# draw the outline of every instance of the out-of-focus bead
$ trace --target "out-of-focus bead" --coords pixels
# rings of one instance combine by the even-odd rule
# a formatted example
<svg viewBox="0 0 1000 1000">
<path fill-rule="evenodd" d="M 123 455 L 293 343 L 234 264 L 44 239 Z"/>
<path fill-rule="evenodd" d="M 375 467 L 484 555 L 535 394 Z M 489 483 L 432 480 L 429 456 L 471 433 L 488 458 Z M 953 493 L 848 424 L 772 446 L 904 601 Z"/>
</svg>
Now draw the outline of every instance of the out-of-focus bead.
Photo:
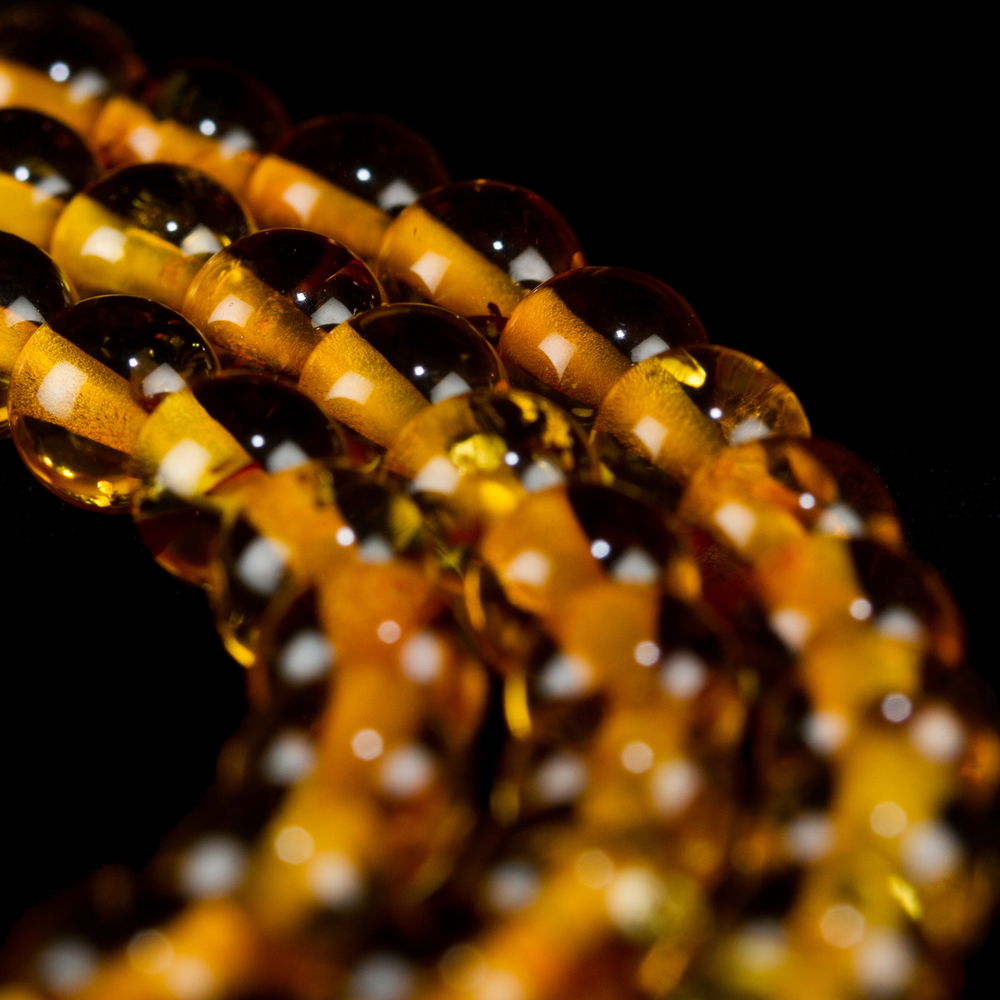
<svg viewBox="0 0 1000 1000">
<path fill-rule="evenodd" d="M 618 267 L 582 267 L 548 280 L 520 302 L 511 314 L 499 342 L 499 351 L 516 382 L 532 390 L 552 393 L 557 400 L 572 410 L 597 408 L 618 377 L 631 366 L 671 348 L 703 343 L 707 340 L 702 324 L 689 304 L 667 284 L 640 272 Z"/>
<path fill-rule="evenodd" d="M 263 226 L 300 226 L 336 239 L 367 259 L 374 259 L 390 219 L 424 193 L 450 180 L 431 145 L 409 128 L 382 115 L 342 114 L 313 119 L 295 128 L 273 153 L 263 158 L 252 175 L 246 192 L 249 205 Z"/>
<path fill-rule="evenodd" d="M 57 120 L 30 110 L 15 108 L 0 111 L 0 229 L 16 234 L 44 249 L 48 249 L 55 224 L 69 199 L 98 175 L 97 165 L 88 148 L 75 132 Z"/>
<path fill-rule="evenodd" d="M 232 66 L 205 60 L 181 62 L 144 83 L 136 100 L 122 95 L 111 98 L 94 124 L 93 141 L 101 160 L 110 168 L 143 162 L 165 161 L 188 165 L 208 174 L 240 197 L 261 154 L 273 147 L 288 126 L 288 117 L 277 97 L 260 82 Z"/>
<path fill-rule="evenodd" d="M 113 510 L 123 510 L 136 483 L 130 461 L 148 413 L 166 398 L 185 389 L 189 378 L 215 370 L 218 362 L 200 334 L 181 316 L 151 300 L 115 295 L 88 299 L 56 314 L 51 321 L 38 328 L 19 355 L 12 374 L 9 406 L 12 436 L 29 469 L 54 492 L 75 504 Z"/>
<path fill-rule="evenodd" d="M 382 291 L 368 268 L 345 247 L 318 234 L 296 229 L 272 229 L 245 236 L 215 254 L 198 273 L 186 295 L 183 311 L 213 344 L 225 364 L 253 365 L 296 378 L 310 353 L 332 329 L 358 313 L 373 308 L 383 301 Z"/>
<path fill-rule="evenodd" d="M 583 265 L 583 255 L 574 233 L 559 213 L 542 198 L 520 187 L 495 181 L 480 180 L 446 185 L 426 194 L 405 209 L 387 229 L 380 246 L 376 274 L 386 280 L 392 297 L 417 297 L 490 324 L 498 332 L 509 315 L 529 290 L 562 272 Z M 396 296 L 394 286 L 406 291 Z"/>
<path fill-rule="evenodd" d="M 114 24 L 96 11 L 73 5 L 57 3 L 32 3 L 13 7 L 0 14 L 0 106 L 16 106 L 30 108 L 59 119 L 86 136 L 103 102 L 111 92 L 126 89 L 141 76 L 143 66 L 126 35 Z"/>
<path fill-rule="evenodd" d="M 408 420 L 427 406 L 475 389 L 491 389 L 505 382 L 504 369 L 490 343 L 462 317 L 434 306 L 403 303 L 379 307 L 345 321 L 321 340 L 302 368 L 300 388 L 333 418 L 338 419 L 381 446 L 389 447 Z"/>
<path fill-rule="evenodd" d="M 7 405 L 10 375 L 20 351 L 38 326 L 74 301 L 74 295 L 66 277 L 50 257 L 31 243 L 17 236 L 0 232 L 0 438 L 8 433 Z"/>
<path fill-rule="evenodd" d="M 217 182 L 194 169 L 167 164 L 140 164 L 112 172 L 72 199 L 58 220 L 52 239 L 52 253 L 83 296 L 113 291 L 150 297 L 180 311 L 188 287 L 202 265 L 212 255 L 248 233 L 252 225 L 237 201 Z"/>
</svg>

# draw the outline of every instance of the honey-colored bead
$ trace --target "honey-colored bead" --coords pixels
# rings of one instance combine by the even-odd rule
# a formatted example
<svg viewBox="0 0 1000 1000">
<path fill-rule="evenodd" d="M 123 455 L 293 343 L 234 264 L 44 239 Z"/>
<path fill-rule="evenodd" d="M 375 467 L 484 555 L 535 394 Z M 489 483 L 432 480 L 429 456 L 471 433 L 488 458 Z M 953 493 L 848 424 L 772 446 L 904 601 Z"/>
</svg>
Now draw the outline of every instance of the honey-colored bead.
<svg viewBox="0 0 1000 1000">
<path fill-rule="evenodd" d="M 504 369 L 490 343 L 466 320 L 446 310 L 426 305 L 404 303 L 379 307 L 342 323 L 320 342 L 301 370 L 300 386 L 324 411 L 383 447 L 390 446 L 408 420 L 429 405 L 472 390 L 497 388 L 505 382 Z"/>
<path fill-rule="evenodd" d="M 511 314 L 499 342 L 499 351 L 516 382 L 530 389 L 555 393 L 553 397 L 570 409 L 597 407 L 620 375 L 635 364 L 671 348 L 703 343 L 708 339 L 701 323 L 689 304 L 668 285 L 640 272 L 618 267 L 581 267 L 551 279 L 524 298 Z"/>
<path fill-rule="evenodd" d="M 57 120 L 30 110 L 15 108 L 0 111 L 0 229 L 20 236 L 43 249 L 48 249 L 55 224 L 69 199 L 98 175 L 97 165 L 89 150 L 77 134 Z"/>
<path fill-rule="evenodd" d="M 788 386 L 760 362 L 730 349 L 707 344 L 675 349 L 638 363 L 622 375 L 604 398 L 594 425 L 594 435 L 610 434 L 641 458 L 684 482 L 707 460 L 727 444 L 737 444 L 775 434 L 808 436 L 809 425 L 799 402 Z"/>
<path fill-rule="evenodd" d="M 17 236 L 0 232 L 0 438 L 9 434 L 7 408 L 10 374 L 21 350 L 37 327 L 74 301 L 74 297 L 66 277 L 50 257 L 34 245 Z"/>
<path fill-rule="evenodd" d="M 407 127 L 381 115 L 341 114 L 313 119 L 295 128 L 272 154 L 263 157 L 250 179 L 247 196 L 250 207 L 263 226 L 299 226 L 338 240 L 366 259 L 374 259 L 390 219 L 424 193 L 450 180 L 431 145 Z"/>
<path fill-rule="evenodd" d="M 208 338 L 226 364 L 256 366 L 297 378 L 311 352 L 333 328 L 384 301 L 382 290 L 368 268 L 345 247 L 321 235 L 297 229 L 271 229 L 245 236 L 216 254 L 201 269 L 186 294 L 183 311 Z"/>
<path fill-rule="evenodd" d="M 493 323 L 498 329 L 529 290 L 560 273 L 583 264 L 583 256 L 576 237 L 560 214 L 540 197 L 524 189 L 500 182 L 479 180 L 452 184 L 430 191 L 405 209 L 386 231 L 379 250 L 376 275 L 405 290 L 405 297 L 418 297 L 472 318 Z"/>
<path fill-rule="evenodd" d="M 150 409 L 187 386 L 187 379 L 218 367 L 213 353 L 195 329 L 179 315 L 153 301 L 126 296 L 103 296 L 83 301 L 59 313 L 37 329 L 19 355 L 12 374 L 9 406 L 12 437 L 27 465 L 40 481 L 65 499 L 80 505 L 118 511 L 127 507 L 135 482 L 130 459 Z"/>
<path fill-rule="evenodd" d="M 112 172 L 72 199 L 59 218 L 52 239 L 52 253 L 82 295 L 115 292 L 148 296 L 180 312 L 188 287 L 207 258 L 250 231 L 250 221 L 236 200 L 217 182 L 193 169 L 169 164 L 140 164 Z"/>
<path fill-rule="evenodd" d="M 241 196 L 261 154 L 273 147 L 289 125 L 287 115 L 275 95 L 260 82 L 239 70 L 223 63 L 195 60 L 179 63 L 144 83 L 136 99 L 121 95 L 110 98 L 93 127 L 93 142 L 103 162 L 110 168 L 143 162 L 163 161 L 184 164 L 208 174 L 237 196 Z"/>
</svg>

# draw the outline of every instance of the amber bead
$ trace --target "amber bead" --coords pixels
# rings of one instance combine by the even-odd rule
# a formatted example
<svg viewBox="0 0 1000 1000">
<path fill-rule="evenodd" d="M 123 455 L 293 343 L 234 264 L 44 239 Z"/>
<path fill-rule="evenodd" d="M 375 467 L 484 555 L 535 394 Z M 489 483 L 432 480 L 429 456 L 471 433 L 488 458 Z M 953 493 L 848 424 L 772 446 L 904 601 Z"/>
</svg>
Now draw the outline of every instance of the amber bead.
<svg viewBox="0 0 1000 1000">
<path fill-rule="evenodd" d="M 74 297 L 66 277 L 50 257 L 31 243 L 17 236 L 0 231 L 0 436 L 6 436 L 8 429 L 7 405 L 10 375 L 20 351 L 37 327 L 74 301 Z"/>
<path fill-rule="evenodd" d="M 410 128 L 381 115 L 341 114 L 313 119 L 294 128 L 272 154 L 264 157 L 251 177 L 247 191 L 248 204 L 263 226 L 300 226 L 336 239 L 367 259 L 374 259 L 390 219 L 422 194 L 450 180 L 432 147 Z"/>
<path fill-rule="evenodd" d="M 495 181 L 480 180 L 450 184 L 427 193 L 405 209 L 387 230 L 380 245 L 376 274 L 405 292 L 406 297 L 416 296 L 469 317 L 492 322 L 497 331 L 530 289 L 565 271 L 583 265 L 583 255 L 575 235 L 561 215 L 542 198 L 520 187 Z"/>
<path fill-rule="evenodd" d="M 527 388 L 554 393 L 554 398 L 571 408 L 597 408 L 618 377 L 634 364 L 674 347 L 683 347 L 708 341 L 702 325 L 691 306 L 669 286 L 647 274 L 620 267 L 582 267 L 554 277 L 528 295 L 513 311 L 500 339 L 499 350 L 515 381 Z"/>
<path fill-rule="evenodd" d="M 0 110 L 0 229 L 16 234 L 47 250 L 55 223 L 69 199 L 98 175 L 97 165 L 88 148 L 75 132 L 57 120 L 30 110 L 17 108 Z"/>
<path fill-rule="evenodd" d="M 136 99 L 116 95 L 106 104 L 94 126 L 93 142 L 104 164 L 115 167 L 141 162 L 166 161 L 194 167 L 213 177 L 239 197 L 261 154 L 273 147 L 289 125 L 287 115 L 277 98 L 265 85 L 234 67 L 203 59 L 178 63 L 142 84 Z"/>
<path fill-rule="evenodd" d="M 250 221 L 237 201 L 220 184 L 194 169 L 167 164 L 141 164 L 113 171 L 73 198 L 58 220 L 52 239 L 52 253 L 83 296 L 113 291 L 147 296 L 180 311 L 187 288 L 206 259 L 250 231 Z"/>
<path fill-rule="evenodd" d="M 181 316 L 154 301 L 127 296 L 111 295 L 88 299 L 56 314 L 36 331 L 19 356 L 11 378 L 10 407 L 11 433 L 29 469 L 52 491 L 78 505 L 117 510 L 125 508 L 135 484 L 130 458 L 148 413 L 166 397 L 186 388 L 188 378 L 215 370 L 218 361 L 199 333 Z"/>
<path fill-rule="evenodd" d="M 322 340 L 303 367 L 299 386 L 328 413 L 383 447 L 388 447 L 408 420 L 429 404 L 437 403 L 470 390 L 495 388 L 505 381 L 504 369 L 490 343 L 462 317 L 434 306 L 406 303 L 378 307 L 344 322 Z"/>
<path fill-rule="evenodd" d="M 124 33 L 103 15 L 80 6 L 56 3 L 21 4 L 0 13 L 0 106 L 17 106 L 31 108 L 59 119 L 85 136 L 109 92 L 125 89 L 141 76 L 143 66 Z"/>
</svg>

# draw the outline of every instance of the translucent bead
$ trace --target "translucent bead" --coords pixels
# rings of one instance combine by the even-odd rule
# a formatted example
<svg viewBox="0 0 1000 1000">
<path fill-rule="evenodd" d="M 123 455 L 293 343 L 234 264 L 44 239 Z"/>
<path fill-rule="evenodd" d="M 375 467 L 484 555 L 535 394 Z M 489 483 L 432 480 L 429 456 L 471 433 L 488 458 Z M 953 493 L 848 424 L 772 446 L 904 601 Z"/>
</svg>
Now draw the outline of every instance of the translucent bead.
<svg viewBox="0 0 1000 1000">
<path fill-rule="evenodd" d="M 808 436 L 809 424 L 798 400 L 786 384 L 760 362 L 731 349 L 706 344 L 672 350 L 641 362 L 623 374 L 603 399 L 594 427 L 595 436 L 611 435 L 639 457 L 680 480 L 687 480 L 704 461 L 728 444 L 738 444 L 775 434 Z"/>
<path fill-rule="evenodd" d="M 167 161 L 194 167 L 212 177 L 239 197 L 262 152 L 272 148 L 288 127 L 287 114 L 275 95 L 259 81 L 230 65 L 204 60 L 193 60 L 178 63 L 143 84 L 136 99 L 117 95 L 106 104 L 94 126 L 93 141 L 103 162 L 110 168 L 142 162 Z"/>
<path fill-rule="evenodd" d="M 416 296 L 466 316 L 493 323 L 498 330 L 528 291 L 558 274 L 583 264 L 583 255 L 573 231 L 554 208 L 538 196 L 522 188 L 500 182 L 480 180 L 447 185 L 424 195 L 402 212 L 385 233 L 379 253 L 376 274 L 406 291 L 398 298 Z"/>
<path fill-rule="evenodd" d="M 89 150 L 77 134 L 57 120 L 33 111 L 16 108 L 0 111 L 0 229 L 16 234 L 44 249 L 48 249 L 55 223 L 69 199 L 98 175 L 97 165 Z"/>
<path fill-rule="evenodd" d="M 342 323 L 321 341 L 302 369 L 300 387 L 329 414 L 380 445 L 389 447 L 407 421 L 428 405 L 476 389 L 489 389 L 504 383 L 504 369 L 490 343 L 462 317 L 433 306 L 405 303 L 379 307 Z"/>
<path fill-rule="evenodd" d="M 310 353 L 329 331 L 358 313 L 381 304 L 384 294 L 368 268 L 345 247 L 325 237 L 298 229 L 273 229 L 244 236 L 212 257 L 198 273 L 187 293 L 183 311 L 207 336 L 226 364 L 251 365 L 297 377 Z"/>
<path fill-rule="evenodd" d="M 38 326 L 73 302 L 74 297 L 66 277 L 50 257 L 34 245 L 17 236 L 0 232 L 0 437 L 8 434 L 8 416 L 7 407 L 10 375 L 20 351 Z"/>
<path fill-rule="evenodd" d="M 251 178 L 247 192 L 248 203 L 262 225 L 303 227 L 341 241 L 366 259 L 374 259 L 390 219 L 423 193 L 448 182 L 448 175 L 431 146 L 411 129 L 382 115 L 341 114 L 313 119 L 293 129 L 274 153 L 263 158 Z"/>
<path fill-rule="evenodd" d="M 673 288 L 641 272 L 615 267 L 582 267 L 551 279 L 522 300 L 511 314 L 500 339 L 499 350 L 515 381 L 527 388 L 550 393 L 567 408 L 597 408 L 618 377 L 635 364 L 671 348 L 703 343 L 708 339 L 701 323 L 689 304 Z"/>
<path fill-rule="evenodd" d="M 56 314 L 36 331 L 20 353 L 11 378 L 10 411 L 12 437 L 30 470 L 54 492 L 77 505 L 123 510 L 136 483 L 130 460 L 148 413 L 167 397 L 186 388 L 188 378 L 215 370 L 218 361 L 199 333 L 184 318 L 154 301 L 126 296 L 102 296 L 81 302 Z"/>
<path fill-rule="evenodd" d="M 148 296 L 180 311 L 187 288 L 206 259 L 250 231 L 250 222 L 237 201 L 217 182 L 193 169 L 169 164 L 141 164 L 114 171 L 71 200 L 58 221 L 52 238 L 52 253 L 83 296 L 112 291 Z"/>
<path fill-rule="evenodd" d="M 0 14 L 0 105 L 30 108 L 59 119 L 83 135 L 87 134 L 105 98 L 113 91 L 126 89 L 142 75 L 143 67 L 126 35 L 114 24 L 98 12 L 74 5 L 55 3 L 38 3 L 15 6 Z"/>
</svg>

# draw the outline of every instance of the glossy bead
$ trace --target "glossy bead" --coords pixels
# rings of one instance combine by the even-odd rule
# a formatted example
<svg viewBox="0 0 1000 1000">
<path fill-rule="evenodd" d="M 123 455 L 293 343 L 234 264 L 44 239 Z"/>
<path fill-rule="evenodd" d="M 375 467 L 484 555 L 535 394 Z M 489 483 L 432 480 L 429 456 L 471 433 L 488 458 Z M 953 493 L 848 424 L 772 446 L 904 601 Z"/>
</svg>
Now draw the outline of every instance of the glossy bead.
<svg viewBox="0 0 1000 1000">
<path fill-rule="evenodd" d="M 10 375 L 20 351 L 38 326 L 72 303 L 74 297 L 66 277 L 50 257 L 34 245 L 17 236 L 0 232 L 0 437 L 8 434 L 7 405 Z"/>
<path fill-rule="evenodd" d="M 185 388 L 189 378 L 215 370 L 218 361 L 199 333 L 181 316 L 151 300 L 115 295 L 88 299 L 58 313 L 36 331 L 19 356 L 11 378 L 10 411 L 12 437 L 30 470 L 55 493 L 79 505 L 120 511 L 126 507 L 135 482 L 130 460 L 148 413 L 167 397 Z"/>
<path fill-rule="evenodd" d="M 329 414 L 383 447 L 389 447 L 408 420 L 427 406 L 472 390 L 499 387 L 505 380 L 504 369 L 490 343 L 463 318 L 437 307 L 403 302 L 370 310 L 342 323 L 320 342 L 303 366 L 299 387 Z"/>
<path fill-rule="evenodd" d="M 594 425 L 594 435 L 611 434 L 639 457 L 685 482 L 704 461 L 728 444 L 737 444 L 775 434 L 808 436 L 809 425 L 799 401 L 785 383 L 759 361 L 730 349 L 708 344 L 674 349 L 637 364 L 622 375 L 604 398 Z"/>
<path fill-rule="evenodd" d="M 52 253 L 83 296 L 113 291 L 147 296 L 180 311 L 187 288 L 203 264 L 213 254 L 250 232 L 251 224 L 237 201 L 215 181 L 193 169 L 169 164 L 140 164 L 112 172 L 72 199 L 58 221 L 52 238 Z"/>
<path fill-rule="evenodd" d="M 448 175 L 431 146 L 411 129 L 382 115 L 341 114 L 313 119 L 294 128 L 275 151 L 261 160 L 249 182 L 247 197 L 252 210 L 263 226 L 296 226 L 319 232 L 341 242 L 366 259 L 374 259 L 390 219 L 424 193 L 449 181 Z"/>
<path fill-rule="evenodd" d="M 126 89 L 141 76 L 143 68 L 128 39 L 118 27 L 96 11 L 73 5 L 56 3 L 35 3 L 12 7 L 0 14 L 0 106 L 16 106 L 30 108 L 59 119 L 83 135 L 87 134 L 105 98 L 113 91 Z"/>
<path fill-rule="evenodd" d="M 263 84 L 235 67 L 203 59 L 178 63 L 143 84 L 136 100 L 125 96 L 114 96 L 105 106 L 94 126 L 93 140 L 100 157 L 109 168 L 143 162 L 166 161 L 193 167 L 211 176 L 239 197 L 261 154 L 273 147 L 288 126 L 287 114 L 275 95 Z"/>
<path fill-rule="evenodd" d="M 569 408 L 597 408 L 617 378 L 633 365 L 668 349 L 707 342 L 705 331 L 690 305 L 671 287 L 648 275 L 622 267 L 582 267 L 554 277 L 525 297 L 511 314 L 499 342 L 499 350 L 514 379 L 528 389 L 553 392 L 556 399 Z"/>
<path fill-rule="evenodd" d="M 30 110 L 15 108 L 0 110 L 0 229 L 16 234 L 44 249 L 48 249 L 55 223 L 69 199 L 98 175 L 98 167 L 88 148 L 75 132 L 57 120 Z"/>
<path fill-rule="evenodd" d="M 198 273 L 186 295 L 183 312 L 204 332 L 225 362 L 235 365 L 252 365 L 297 378 L 307 357 L 332 329 L 359 312 L 373 308 L 383 301 L 382 291 L 368 268 L 345 247 L 323 236 L 297 229 L 272 229 L 244 236 L 212 257 Z"/>
<path fill-rule="evenodd" d="M 522 188 L 500 182 L 482 180 L 449 184 L 426 194 L 405 209 L 387 230 L 380 245 L 376 274 L 405 290 L 407 298 L 416 296 L 466 316 L 493 323 L 497 331 L 529 290 L 562 272 L 582 265 L 584 257 L 573 231 L 554 208 L 538 196 Z"/>
</svg>

